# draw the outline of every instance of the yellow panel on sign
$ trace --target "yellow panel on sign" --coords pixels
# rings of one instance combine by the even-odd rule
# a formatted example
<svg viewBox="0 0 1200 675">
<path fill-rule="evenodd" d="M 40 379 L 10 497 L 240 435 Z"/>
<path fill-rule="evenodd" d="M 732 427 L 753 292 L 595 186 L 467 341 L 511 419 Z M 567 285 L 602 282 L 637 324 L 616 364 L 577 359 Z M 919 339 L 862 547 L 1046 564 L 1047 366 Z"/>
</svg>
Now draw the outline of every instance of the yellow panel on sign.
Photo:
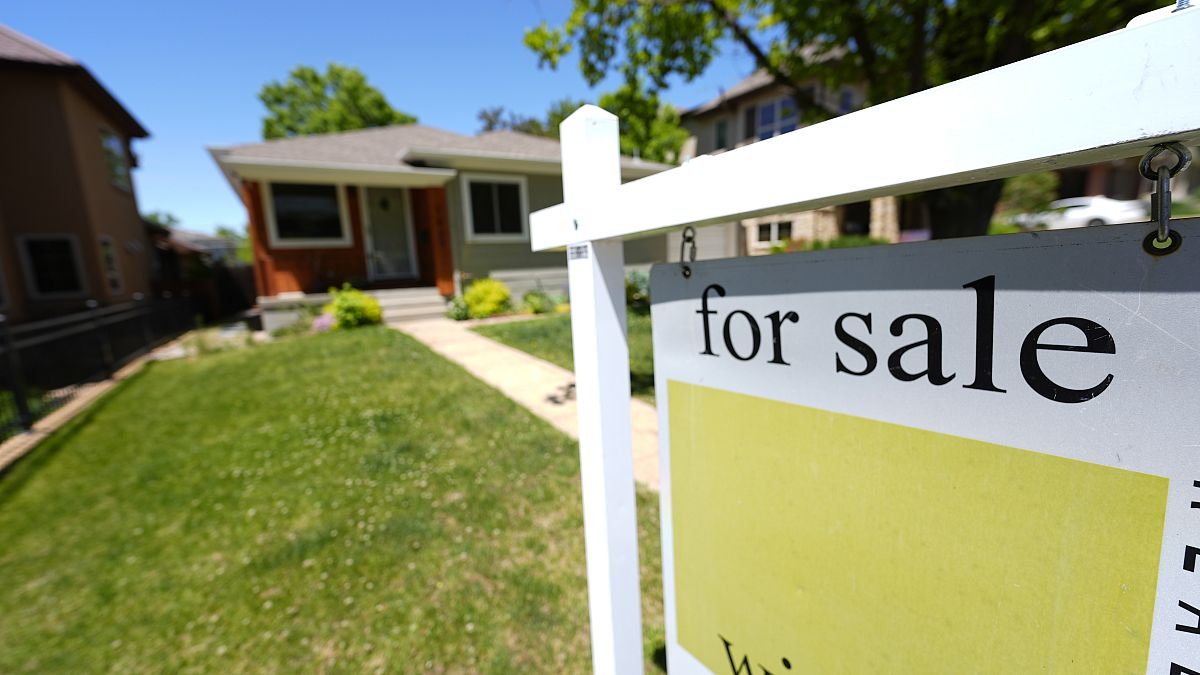
<svg viewBox="0 0 1200 675">
<path fill-rule="evenodd" d="M 1015 673 L 1145 673 L 1168 485 L 1165 478 L 671 381 L 669 385 L 672 508 L 678 633 L 681 645 L 714 672 L 735 672 L 746 657 L 754 673 Z"/>
</svg>

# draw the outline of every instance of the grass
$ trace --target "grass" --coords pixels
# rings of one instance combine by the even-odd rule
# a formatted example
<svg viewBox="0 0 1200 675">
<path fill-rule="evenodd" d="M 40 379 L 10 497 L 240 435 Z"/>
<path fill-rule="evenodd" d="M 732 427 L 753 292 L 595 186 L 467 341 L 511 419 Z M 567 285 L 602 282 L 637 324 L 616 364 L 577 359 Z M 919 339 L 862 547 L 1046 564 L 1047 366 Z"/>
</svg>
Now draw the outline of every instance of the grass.
<svg viewBox="0 0 1200 675">
<path fill-rule="evenodd" d="M 0 616 L 0 672 L 329 672 L 583 672 L 590 667 L 578 454 L 575 442 L 409 338 L 378 327 L 305 337 L 183 361 L 158 363 L 115 390 L 0 479 Z M 648 653 L 663 643 L 657 499 L 639 491 L 643 597 Z"/>
<path fill-rule="evenodd" d="M 573 370 L 571 323 L 569 315 L 557 315 L 551 317 L 475 327 L 475 331 L 485 336 L 526 352 L 567 369 Z M 629 312 L 628 317 L 628 335 L 630 354 L 630 366 L 631 390 L 634 395 L 654 404 L 653 350 L 651 336 L 651 321 L 649 316 Z"/>
</svg>

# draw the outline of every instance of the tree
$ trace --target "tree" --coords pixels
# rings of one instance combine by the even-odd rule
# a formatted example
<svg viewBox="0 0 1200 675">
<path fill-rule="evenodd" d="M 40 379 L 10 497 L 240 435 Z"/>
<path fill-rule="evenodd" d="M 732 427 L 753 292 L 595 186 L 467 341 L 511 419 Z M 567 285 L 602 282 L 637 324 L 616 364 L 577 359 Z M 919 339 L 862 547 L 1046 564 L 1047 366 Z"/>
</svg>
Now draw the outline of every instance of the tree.
<svg viewBox="0 0 1200 675">
<path fill-rule="evenodd" d="M 620 145 L 623 154 L 636 156 L 649 161 L 676 163 L 680 150 L 689 133 L 682 127 L 679 112 L 672 106 L 661 102 L 656 93 L 644 91 L 638 83 L 626 83 L 613 92 L 601 96 L 599 102 L 600 107 L 618 116 L 620 123 Z"/>
<path fill-rule="evenodd" d="M 850 84 L 867 86 L 869 104 L 876 104 L 1001 66 L 1124 26 L 1131 17 L 1158 7 L 1158 0 L 881 0 L 683 0 L 667 3 L 638 0 L 574 0 L 574 9 L 564 25 L 552 28 L 545 23 L 525 33 L 525 44 L 538 55 L 540 65 L 556 68 L 567 53 L 577 49 L 582 75 L 594 85 L 616 70 L 632 85 L 644 78 L 651 92 L 663 91 L 674 76 L 689 81 L 703 73 L 728 43 L 741 47 L 779 84 L 789 88 L 809 118 L 826 114 L 805 84 L 815 79 L 834 89 Z M 935 238 L 985 233 L 1001 191 L 1002 180 L 932 191 L 923 195 Z"/>
<path fill-rule="evenodd" d="M 324 74 L 309 66 L 298 66 L 292 70 L 286 80 L 269 82 L 260 89 L 259 98 L 269 112 L 263 119 L 263 138 L 270 139 L 392 125 L 416 123 L 416 117 L 394 109 L 379 90 L 369 84 L 361 71 L 355 68 L 330 62 Z"/>
<path fill-rule="evenodd" d="M 180 219 L 170 212 L 157 210 L 142 214 L 142 219 L 147 222 L 167 228 L 178 226 L 180 223 Z"/>
<path fill-rule="evenodd" d="M 235 256 L 241 263 L 253 264 L 253 254 L 251 245 L 247 233 L 247 228 L 244 226 L 239 230 L 226 226 L 217 226 L 215 234 L 219 237 L 236 244 Z"/>
<path fill-rule="evenodd" d="M 600 95 L 599 106 L 619 116 L 621 151 L 625 155 L 638 156 L 646 160 L 672 163 L 676 161 L 681 147 L 688 134 L 681 126 L 678 111 L 659 100 L 656 94 L 646 92 L 639 87 L 626 84 L 612 92 Z M 507 129 L 555 139 L 559 139 L 559 124 L 587 101 L 565 98 L 552 103 L 544 119 L 522 115 L 498 106 L 481 109 L 477 115 L 483 132 Z"/>
<path fill-rule="evenodd" d="M 1000 203 L 1003 209 L 1013 213 L 1032 213 L 1045 210 L 1057 198 L 1060 178 L 1056 172 L 1048 171 L 1036 173 L 1019 175 L 1005 180 Z"/>
</svg>

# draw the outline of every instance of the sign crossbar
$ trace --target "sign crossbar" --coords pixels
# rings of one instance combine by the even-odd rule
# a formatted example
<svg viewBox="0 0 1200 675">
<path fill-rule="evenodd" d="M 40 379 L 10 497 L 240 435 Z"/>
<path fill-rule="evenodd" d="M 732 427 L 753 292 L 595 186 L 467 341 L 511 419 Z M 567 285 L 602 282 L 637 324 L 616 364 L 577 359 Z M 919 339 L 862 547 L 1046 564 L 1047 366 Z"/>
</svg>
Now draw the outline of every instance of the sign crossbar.
<svg viewBox="0 0 1200 675">
<path fill-rule="evenodd" d="M 534 250 L 562 248 L 572 243 L 611 238 L 634 238 L 692 225 L 713 224 L 766 214 L 811 209 L 1137 155 L 1163 141 L 1197 142 L 1200 132 L 1200 51 L 1191 46 L 1200 31 L 1200 9 L 1193 8 L 948 84 L 714 156 L 701 156 L 675 169 L 621 185 L 604 200 L 583 210 L 569 202 L 531 214 L 531 245 Z"/>
</svg>

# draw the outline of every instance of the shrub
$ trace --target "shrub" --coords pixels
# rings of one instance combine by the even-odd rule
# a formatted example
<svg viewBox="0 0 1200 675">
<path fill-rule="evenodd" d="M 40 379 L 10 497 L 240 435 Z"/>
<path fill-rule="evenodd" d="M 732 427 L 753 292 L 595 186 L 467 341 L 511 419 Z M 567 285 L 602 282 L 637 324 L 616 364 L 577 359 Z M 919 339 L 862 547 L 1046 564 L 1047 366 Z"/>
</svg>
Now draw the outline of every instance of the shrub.
<svg viewBox="0 0 1200 675">
<path fill-rule="evenodd" d="M 541 290 L 532 290 L 525 293 L 523 297 L 523 306 L 530 312 L 534 314 L 544 314 L 553 311 L 555 302 L 548 294 Z"/>
<path fill-rule="evenodd" d="M 627 309 L 632 312 L 644 315 L 650 311 L 650 305 L 649 280 L 646 274 L 634 271 L 629 273 L 625 280 L 625 292 Z"/>
<path fill-rule="evenodd" d="M 861 235 L 843 235 L 831 240 L 823 241 L 814 241 L 811 246 L 811 250 L 821 250 L 843 248 L 849 248 L 870 246 L 890 243 L 884 240 Z"/>
<path fill-rule="evenodd" d="M 447 311 L 447 317 L 456 321 L 462 321 L 470 318 L 469 310 L 464 299 L 460 296 L 454 296 L 449 303 Z"/>
<path fill-rule="evenodd" d="M 464 295 L 464 299 L 470 318 L 488 318 L 511 310 L 511 295 L 507 285 L 495 279 L 483 278 L 473 282 Z"/>
<path fill-rule="evenodd" d="M 332 297 L 331 301 L 323 308 L 322 313 L 333 315 L 333 323 L 332 328 L 336 330 L 368 325 L 378 324 L 382 322 L 382 310 L 378 301 L 374 297 L 354 288 L 347 282 L 340 290 L 330 287 L 329 292 Z"/>
</svg>

